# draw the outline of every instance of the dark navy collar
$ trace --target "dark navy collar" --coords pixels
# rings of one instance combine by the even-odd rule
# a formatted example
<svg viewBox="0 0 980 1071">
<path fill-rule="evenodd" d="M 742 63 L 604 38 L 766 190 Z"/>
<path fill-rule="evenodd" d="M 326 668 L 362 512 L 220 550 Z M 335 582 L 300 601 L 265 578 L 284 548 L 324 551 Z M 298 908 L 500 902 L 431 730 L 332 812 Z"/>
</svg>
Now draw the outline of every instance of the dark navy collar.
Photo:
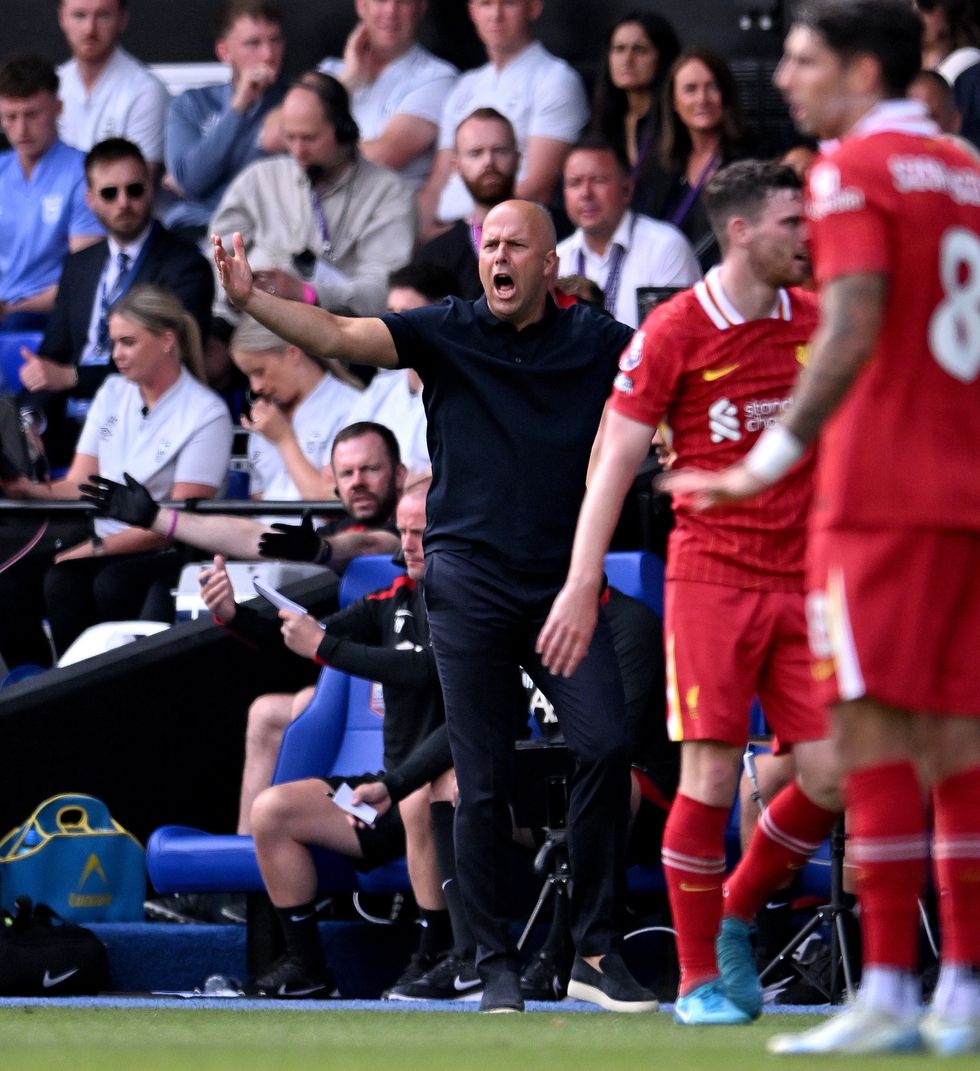
<svg viewBox="0 0 980 1071">
<path fill-rule="evenodd" d="M 495 331 L 509 332 L 522 338 L 531 338 L 547 330 L 558 316 L 561 311 L 549 293 L 546 297 L 544 312 L 542 317 L 519 331 L 509 322 L 497 318 L 489 308 L 487 299 L 485 294 L 473 302 L 474 314 L 477 320 L 482 322 L 489 330 Z"/>
</svg>

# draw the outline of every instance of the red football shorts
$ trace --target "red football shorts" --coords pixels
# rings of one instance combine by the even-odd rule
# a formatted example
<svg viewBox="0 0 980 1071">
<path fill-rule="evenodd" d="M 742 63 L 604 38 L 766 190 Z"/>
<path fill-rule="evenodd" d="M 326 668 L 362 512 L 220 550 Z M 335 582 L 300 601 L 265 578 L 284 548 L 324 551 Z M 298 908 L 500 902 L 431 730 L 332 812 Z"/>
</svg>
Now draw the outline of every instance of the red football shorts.
<svg viewBox="0 0 980 1071">
<path fill-rule="evenodd" d="M 830 733 L 827 715 L 812 686 L 803 594 L 745 590 L 729 586 L 675 579 L 666 584 L 665 618 L 668 730 L 672 740 L 716 740 L 741 748 L 747 741 L 750 704 L 754 695 L 759 697 L 768 726 L 784 749 L 796 742 L 824 739 Z"/>
<path fill-rule="evenodd" d="M 865 697 L 914 712 L 980 716 L 980 532 L 921 529 L 830 529 L 814 532 L 810 542 L 807 605 L 811 646 L 816 666 L 824 666 L 821 693 L 827 704 Z"/>
</svg>

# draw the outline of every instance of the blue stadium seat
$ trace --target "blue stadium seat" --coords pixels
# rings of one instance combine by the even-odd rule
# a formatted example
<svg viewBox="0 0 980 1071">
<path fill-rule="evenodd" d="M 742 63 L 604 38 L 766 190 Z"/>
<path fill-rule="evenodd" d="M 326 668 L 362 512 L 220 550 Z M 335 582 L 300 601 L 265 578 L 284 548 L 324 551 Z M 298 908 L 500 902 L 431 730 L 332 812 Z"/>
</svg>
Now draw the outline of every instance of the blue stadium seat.
<svg viewBox="0 0 980 1071">
<path fill-rule="evenodd" d="M 382 769 L 382 715 L 372 682 L 354 678 L 333 668 L 323 669 L 308 707 L 286 728 L 272 781 L 276 784 L 311 777 L 358 774 Z M 147 867 L 157 893 L 218 892 L 252 892 L 264 889 L 251 837 L 227 834 L 213 834 L 182 826 L 165 826 L 154 831 L 147 844 Z M 366 872 L 358 872 L 345 857 L 318 848 L 314 853 L 321 891 L 397 892 L 409 889 L 407 870 L 403 860 Z M 349 602 L 388 584 L 401 572 L 384 556 L 354 560 L 347 572 L 358 565 L 353 576 L 344 575 L 340 599 Z"/>
<path fill-rule="evenodd" d="M 605 559 L 605 570 L 608 583 L 622 592 L 641 601 L 663 619 L 664 562 L 659 556 L 649 551 L 631 551 L 629 552 L 610 552 Z"/>
<path fill-rule="evenodd" d="M 15 332 L 0 332 L 0 392 L 11 394 L 18 394 L 22 388 L 19 377 L 19 373 L 23 360 L 20 353 L 21 347 L 25 347 L 33 352 L 37 351 L 43 337 L 43 332 L 34 331 Z"/>
</svg>

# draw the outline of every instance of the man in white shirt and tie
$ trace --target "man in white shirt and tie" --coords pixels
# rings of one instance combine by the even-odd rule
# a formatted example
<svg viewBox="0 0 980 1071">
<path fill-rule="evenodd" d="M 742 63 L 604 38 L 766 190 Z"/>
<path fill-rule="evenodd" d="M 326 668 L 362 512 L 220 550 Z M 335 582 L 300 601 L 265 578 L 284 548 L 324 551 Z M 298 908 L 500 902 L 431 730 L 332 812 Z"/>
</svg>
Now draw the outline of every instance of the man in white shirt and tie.
<svg viewBox="0 0 980 1071">
<path fill-rule="evenodd" d="M 605 308 L 618 320 L 635 328 L 640 324 L 637 290 L 642 287 L 687 287 L 701 279 L 700 267 L 688 241 L 676 227 L 633 212 L 629 207 L 633 188 L 627 165 L 609 144 L 590 134 L 571 149 L 564 165 L 564 195 L 566 212 L 577 231 L 557 245 L 559 276 L 582 275 L 603 289 Z"/>
</svg>

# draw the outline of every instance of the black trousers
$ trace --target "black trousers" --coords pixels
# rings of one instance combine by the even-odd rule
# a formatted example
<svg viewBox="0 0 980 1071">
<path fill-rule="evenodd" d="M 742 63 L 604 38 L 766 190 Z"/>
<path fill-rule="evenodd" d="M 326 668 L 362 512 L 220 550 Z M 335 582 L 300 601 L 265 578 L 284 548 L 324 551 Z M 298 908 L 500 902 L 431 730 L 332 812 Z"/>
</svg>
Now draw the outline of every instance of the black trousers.
<svg viewBox="0 0 980 1071">
<path fill-rule="evenodd" d="M 629 804 L 629 760 L 623 696 L 611 633 L 602 615 L 587 657 L 571 679 L 552 676 L 542 665 L 533 645 L 564 577 L 516 572 L 478 552 L 438 550 L 426 556 L 425 589 L 431 637 L 445 699 L 447 720 L 459 791 L 455 831 L 460 886 L 477 942 L 477 964 L 487 973 L 495 961 L 516 968 L 517 956 L 509 935 L 511 800 L 514 776 L 514 698 L 519 665 L 524 667 L 553 704 L 573 762 L 569 789 L 568 844 L 572 873 L 571 916 L 572 935 L 580 956 L 599 955 L 611 950 L 620 936 L 625 874 L 625 844 Z"/>
</svg>

